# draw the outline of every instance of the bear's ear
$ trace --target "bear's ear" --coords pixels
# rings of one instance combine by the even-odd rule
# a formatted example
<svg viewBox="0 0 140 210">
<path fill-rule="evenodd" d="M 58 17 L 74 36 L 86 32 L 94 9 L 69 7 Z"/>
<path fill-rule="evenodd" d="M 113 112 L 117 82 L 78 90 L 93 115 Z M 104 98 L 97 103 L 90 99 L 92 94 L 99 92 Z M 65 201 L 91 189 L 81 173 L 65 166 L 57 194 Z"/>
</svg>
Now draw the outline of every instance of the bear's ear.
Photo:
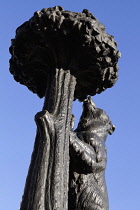
<svg viewBox="0 0 140 210">
<path fill-rule="evenodd" d="M 116 126 L 112 125 L 110 130 L 107 132 L 111 135 L 115 130 L 115 127 Z"/>
</svg>

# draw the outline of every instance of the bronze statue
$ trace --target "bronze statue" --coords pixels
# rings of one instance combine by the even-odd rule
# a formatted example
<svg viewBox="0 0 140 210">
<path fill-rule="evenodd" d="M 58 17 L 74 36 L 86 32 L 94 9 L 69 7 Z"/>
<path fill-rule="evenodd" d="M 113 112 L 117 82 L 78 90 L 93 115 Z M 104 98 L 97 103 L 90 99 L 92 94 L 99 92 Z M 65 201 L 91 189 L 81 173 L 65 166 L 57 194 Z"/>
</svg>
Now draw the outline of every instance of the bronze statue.
<svg viewBox="0 0 140 210">
<path fill-rule="evenodd" d="M 89 96 L 93 96 L 113 86 L 117 80 L 118 76 L 118 68 L 117 64 L 120 54 L 116 48 L 118 44 L 114 41 L 114 37 L 106 33 L 105 28 L 88 10 L 84 9 L 81 13 L 66 11 L 61 6 L 57 6 L 52 8 L 43 9 L 34 13 L 33 17 L 17 28 L 15 37 L 12 41 L 10 49 L 11 56 L 10 63 L 10 71 L 13 75 L 15 80 L 28 87 L 28 89 L 37 94 L 40 98 L 45 97 L 43 110 L 36 115 L 35 119 L 37 126 L 37 133 L 33 152 L 20 209 L 21 210 L 54 210 L 95 209 L 106 210 L 108 207 L 107 194 L 104 179 L 104 173 L 106 162 L 106 152 L 104 144 L 107 134 L 112 132 L 114 128 L 111 123 L 105 112 L 95 107 Z M 77 99 L 84 102 L 84 110 L 77 129 L 73 132 L 71 127 L 72 121 L 72 102 Z M 88 186 L 88 179 L 91 186 Z"/>
<path fill-rule="evenodd" d="M 108 134 L 112 134 L 115 128 L 112 124 L 109 118 L 105 112 L 101 109 L 98 108 L 97 109 L 90 96 L 83 102 L 83 112 L 81 116 L 80 121 L 77 128 L 74 132 L 71 132 L 70 139 L 70 176 L 69 181 L 70 179 L 69 188 L 69 209 L 84 210 L 108 210 L 108 199 L 106 186 L 104 173 L 106 166 L 106 156 L 107 150 L 106 152 L 105 142 Z"/>
</svg>

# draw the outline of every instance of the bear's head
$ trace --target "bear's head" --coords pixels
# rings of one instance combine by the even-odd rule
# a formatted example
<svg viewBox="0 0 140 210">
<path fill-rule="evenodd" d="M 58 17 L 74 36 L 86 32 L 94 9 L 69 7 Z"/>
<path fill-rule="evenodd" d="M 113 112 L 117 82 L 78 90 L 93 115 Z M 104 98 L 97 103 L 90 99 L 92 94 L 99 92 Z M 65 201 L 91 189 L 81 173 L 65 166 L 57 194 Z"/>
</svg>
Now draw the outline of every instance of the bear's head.
<svg viewBox="0 0 140 210">
<path fill-rule="evenodd" d="M 104 140 L 105 138 L 106 140 L 105 136 L 107 136 L 107 134 L 111 134 L 110 135 L 114 132 L 115 128 L 115 127 L 111 122 L 108 116 L 104 110 L 97 108 L 91 97 L 88 97 L 88 98 L 84 100 L 83 105 L 83 111 L 81 116 L 80 119 L 79 123 L 75 131 L 75 132 L 79 133 L 80 132 L 91 132 L 95 133 L 100 136 L 104 136 Z"/>
</svg>

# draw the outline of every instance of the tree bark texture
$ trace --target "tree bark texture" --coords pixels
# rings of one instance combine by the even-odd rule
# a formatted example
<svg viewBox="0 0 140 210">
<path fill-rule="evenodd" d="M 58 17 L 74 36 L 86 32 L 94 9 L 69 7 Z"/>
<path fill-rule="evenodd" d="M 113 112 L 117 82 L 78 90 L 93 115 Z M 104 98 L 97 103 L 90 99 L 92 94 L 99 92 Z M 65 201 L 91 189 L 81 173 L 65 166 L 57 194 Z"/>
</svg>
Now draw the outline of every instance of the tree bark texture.
<svg viewBox="0 0 140 210">
<path fill-rule="evenodd" d="M 70 131 L 71 111 L 76 81 L 75 77 L 71 75 L 69 70 L 57 69 L 50 76 L 48 80 L 48 86 L 46 92 L 45 100 L 43 110 L 36 115 L 35 119 L 37 126 L 37 133 L 33 152 L 30 165 L 23 196 L 21 204 L 20 210 L 68 210 L 68 189 L 69 167 L 69 139 Z"/>
</svg>

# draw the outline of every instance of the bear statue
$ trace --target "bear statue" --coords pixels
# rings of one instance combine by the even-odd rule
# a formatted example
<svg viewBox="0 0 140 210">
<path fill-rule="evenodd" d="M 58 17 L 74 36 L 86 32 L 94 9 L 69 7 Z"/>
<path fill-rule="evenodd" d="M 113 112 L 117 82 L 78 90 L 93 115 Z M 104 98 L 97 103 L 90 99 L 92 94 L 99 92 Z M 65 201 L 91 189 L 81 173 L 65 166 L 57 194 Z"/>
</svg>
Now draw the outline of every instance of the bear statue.
<svg viewBox="0 0 140 210">
<path fill-rule="evenodd" d="M 70 157 L 69 188 L 69 210 L 108 210 L 108 198 L 105 179 L 105 172 L 107 157 L 107 152 L 105 144 L 106 139 L 108 134 L 112 134 L 115 129 L 106 113 L 101 109 L 97 108 L 93 101 L 91 97 L 89 97 L 83 101 L 83 111 L 78 125 L 76 129 L 70 133 Z M 71 124 L 73 128 L 74 117 L 73 115 Z"/>
</svg>

